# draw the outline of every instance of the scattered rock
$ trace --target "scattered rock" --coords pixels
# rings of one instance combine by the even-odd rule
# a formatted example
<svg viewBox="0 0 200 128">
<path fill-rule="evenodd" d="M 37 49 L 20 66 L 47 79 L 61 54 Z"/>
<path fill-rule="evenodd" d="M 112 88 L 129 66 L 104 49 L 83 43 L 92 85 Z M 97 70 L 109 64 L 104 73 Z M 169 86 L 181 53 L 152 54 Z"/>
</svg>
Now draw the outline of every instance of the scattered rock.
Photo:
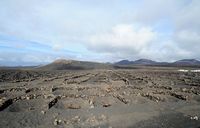
<svg viewBox="0 0 200 128">
<path fill-rule="evenodd" d="M 4 101 L 0 103 L 0 111 L 2 111 L 12 104 L 13 104 L 13 99 L 7 99 L 9 100 L 4 100 Z"/>
<path fill-rule="evenodd" d="M 93 117 L 89 117 L 86 121 L 88 123 L 93 126 L 95 126 L 99 124 L 99 123 L 95 116 L 91 116 Z"/>
<path fill-rule="evenodd" d="M 7 99 L 5 98 L 7 97 L 0 97 L 0 102 L 1 102 Z"/>
<path fill-rule="evenodd" d="M 102 97 L 103 97 L 107 96 L 104 94 L 99 95 Z"/>
<path fill-rule="evenodd" d="M 112 105 L 108 103 L 104 103 L 103 106 L 104 107 L 108 107 Z"/>
<path fill-rule="evenodd" d="M 109 86 L 105 88 L 105 90 L 108 94 L 109 93 L 114 90 L 113 89 L 111 86 L 110 86 Z"/>
<path fill-rule="evenodd" d="M 127 93 L 125 91 L 121 94 L 126 95 Z"/>
<path fill-rule="evenodd" d="M 163 101 L 164 101 L 164 99 L 158 96 L 156 96 L 151 93 L 145 93 L 147 94 L 142 94 L 142 96 L 147 98 L 151 100 L 156 102 Z"/>
<path fill-rule="evenodd" d="M 45 111 L 41 111 L 42 115 L 43 114 L 47 113 Z"/>
<path fill-rule="evenodd" d="M 35 110 L 35 108 L 31 107 L 30 106 L 29 110 Z"/>
<path fill-rule="evenodd" d="M 29 100 L 30 100 L 30 97 L 27 96 L 26 99 Z"/>
<path fill-rule="evenodd" d="M 80 109 L 81 107 L 79 104 L 75 103 L 71 103 L 63 105 L 66 107 L 64 108 L 75 109 Z"/>
<path fill-rule="evenodd" d="M 53 94 L 44 94 L 44 97 L 45 99 L 49 99 L 55 97 Z"/>
<path fill-rule="evenodd" d="M 125 104 L 128 104 L 130 101 L 129 100 L 124 98 L 123 96 L 118 94 L 119 95 L 114 95 L 114 97 L 115 97 L 119 100 Z"/>
<path fill-rule="evenodd" d="M 55 105 L 58 101 L 58 97 L 54 98 L 51 102 L 50 101 L 48 105 L 49 109 Z"/>
<path fill-rule="evenodd" d="M 27 98 L 25 96 L 21 96 L 20 99 L 23 100 Z"/>
<path fill-rule="evenodd" d="M 80 96 L 79 95 L 75 95 L 75 98 L 79 98 Z"/>
<path fill-rule="evenodd" d="M 186 88 L 182 88 L 182 91 L 185 92 L 188 90 Z"/>
<path fill-rule="evenodd" d="M 107 119 L 107 117 L 103 114 L 99 117 L 100 118 L 98 119 L 103 121 Z"/>
<path fill-rule="evenodd" d="M 75 124 L 76 123 L 80 122 L 80 117 L 78 116 L 74 116 L 76 117 L 72 118 L 72 120 Z"/>
<path fill-rule="evenodd" d="M 194 116 L 189 118 L 192 120 L 198 120 L 199 119 L 198 116 Z"/>
<path fill-rule="evenodd" d="M 74 74 L 75 71 L 67 71 L 60 72 L 64 75 L 61 77 L 59 75 L 59 80 L 53 80 L 58 78 L 56 72 L 52 71 L 53 75 L 49 74 L 43 74 L 41 70 L 41 77 L 35 82 L 23 82 L 20 77 L 15 80 L 22 83 L 5 83 L 1 83 L 2 85 L 0 91 L 1 96 L 5 96 L 6 98 L 0 97 L 0 109 L 3 115 L 13 111 L 20 110 L 19 112 L 30 112 L 27 110 L 35 110 L 30 113 L 37 113 L 42 117 L 47 116 L 52 112 L 51 123 L 53 125 L 64 125 L 68 124 L 74 127 L 84 126 L 87 127 L 100 127 L 100 126 L 112 128 L 110 125 L 110 119 L 115 113 L 108 114 L 108 117 L 102 114 L 106 109 L 111 109 L 120 106 L 119 108 L 126 109 L 126 105 L 132 101 L 134 106 L 138 103 L 146 103 L 143 105 L 154 105 L 160 108 L 155 110 L 164 111 L 164 106 L 159 107 L 160 104 L 153 103 L 146 100 L 149 99 L 155 102 L 163 101 L 167 100 L 168 103 L 181 100 L 187 100 L 193 98 L 194 104 L 199 102 L 200 88 L 200 79 L 199 74 L 178 74 L 175 72 L 170 73 L 167 71 L 158 72 L 157 70 L 145 72 L 142 70 L 138 72 L 126 70 L 119 70 L 119 76 L 117 76 L 112 72 L 104 72 L 98 71 L 97 75 L 91 75 L 90 81 L 84 80 L 88 78 L 80 78 L 80 72 Z M 195 106 L 194 115 L 186 116 L 189 120 L 193 120 L 194 124 L 200 118 Z M 79 110 L 65 110 L 62 108 L 75 109 L 81 109 L 79 114 L 82 117 L 76 116 L 73 119 L 72 115 L 78 114 Z M 61 82 L 65 79 L 68 79 L 74 85 L 69 85 Z M 186 77 L 186 84 L 177 79 L 180 77 Z M 95 111 L 89 108 L 95 108 L 102 113 L 95 112 L 93 115 L 87 114 Z M 43 84 L 42 79 L 46 78 L 49 77 L 47 81 L 54 81 Z M 31 121 L 36 127 L 38 121 L 36 123 Z M 141 77 L 141 75 L 146 75 L 149 77 Z M 1 81 L 7 80 L 5 76 Z M 125 112 L 129 112 L 128 110 L 120 112 L 121 113 Z M 182 102 L 189 104 L 192 102 Z M 105 82 L 100 84 L 96 82 Z M 60 87 L 55 87 L 55 86 L 63 85 Z M 50 109 L 48 112 L 46 106 Z M 104 107 L 111 107 L 109 108 L 102 108 Z M 54 115 L 58 113 L 61 115 Z M 7 121 L 8 117 L 4 119 Z M 32 79 L 26 78 L 32 81 Z M 189 108 L 193 110 L 193 107 Z M 4 120 L 2 117 L 2 123 Z M 170 85 L 171 87 L 165 86 Z M 61 118 L 61 120 L 56 118 Z M 103 76 L 99 75 L 103 74 Z M 121 117 L 119 119 L 120 122 Z"/>
<path fill-rule="evenodd" d="M 90 108 L 94 108 L 94 105 L 91 105 Z"/>
<path fill-rule="evenodd" d="M 82 95 L 79 97 L 84 98 L 86 97 L 86 95 Z"/>
<path fill-rule="evenodd" d="M 170 95 L 182 100 L 188 100 L 190 98 L 186 95 L 183 95 L 175 93 L 171 93 Z"/>
<path fill-rule="evenodd" d="M 55 119 L 53 123 L 55 125 L 60 125 L 62 122 L 63 121 L 59 119 Z"/>
<path fill-rule="evenodd" d="M 91 100 L 89 100 L 89 104 L 92 105 L 93 103 L 93 101 Z"/>
</svg>

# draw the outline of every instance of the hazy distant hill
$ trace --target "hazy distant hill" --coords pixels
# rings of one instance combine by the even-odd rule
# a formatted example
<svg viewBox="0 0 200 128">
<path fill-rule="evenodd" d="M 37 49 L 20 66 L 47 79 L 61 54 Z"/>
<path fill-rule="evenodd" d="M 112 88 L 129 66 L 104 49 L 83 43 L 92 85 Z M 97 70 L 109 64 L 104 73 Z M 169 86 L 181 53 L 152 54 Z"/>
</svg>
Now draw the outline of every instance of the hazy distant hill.
<svg viewBox="0 0 200 128">
<path fill-rule="evenodd" d="M 169 66 L 171 67 L 176 66 L 174 67 L 181 66 L 179 67 L 184 66 L 198 66 L 199 68 L 200 64 L 200 61 L 199 61 L 195 59 L 185 59 L 177 61 L 171 63 L 167 62 L 157 62 L 152 60 L 146 59 L 140 59 L 135 61 L 123 60 L 115 63 L 115 65 L 123 65 L 121 66 L 127 65 L 131 66 L 138 65 L 153 66 Z"/>
<path fill-rule="evenodd" d="M 93 62 L 82 61 L 70 60 L 58 59 L 60 60 L 57 60 L 49 64 L 38 68 L 38 69 L 47 70 L 78 70 L 93 69 L 104 69 L 111 68 L 112 66 L 108 64 Z"/>
<path fill-rule="evenodd" d="M 133 64 L 133 61 L 125 60 L 121 60 L 121 61 L 114 63 L 117 65 L 129 65 Z"/>
<path fill-rule="evenodd" d="M 158 62 L 147 59 L 140 59 L 135 61 L 134 60 L 134 64 L 138 64 L 141 65 L 139 64 L 144 65 L 151 65 L 159 63 Z"/>
<path fill-rule="evenodd" d="M 34 66 L 16 66 L 14 67 L 0 66 L 0 69 L 30 69 L 49 70 L 78 70 L 97 69 L 135 69 L 140 67 L 141 66 L 149 66 L 168 67 L 196 67 L 200 68 L 200 61 L 199 61 L 195 59 L 185 59 L 176 61 L 171 63 L 167 62 L 157 62 L 152 60 L 146 59 L 141 59 L 133 61 L 126 60 L 122 60 L 118 62 L 111 64 L 113 63 L 102 63 L 85 61 L 71 60 L 60 59 L 46 65 Z"/>
<path fill-rule="evenodd" d="M 134 61 L 124 60 L 114 63 L 117 65 L 153 65 L 158 63 L 158 62 L 147 59 L 141 59 Z"/>
<path fill-rule="evenodd" d="M 199 66 L 200 65 L 200 61 L 199 61 L 195 59 L 182 59 L 184 60 L 180 60 L 173 63 L 173 65 L 182 66 L 191 66 L 191 65 L 195 66 Z"/>
</svg>

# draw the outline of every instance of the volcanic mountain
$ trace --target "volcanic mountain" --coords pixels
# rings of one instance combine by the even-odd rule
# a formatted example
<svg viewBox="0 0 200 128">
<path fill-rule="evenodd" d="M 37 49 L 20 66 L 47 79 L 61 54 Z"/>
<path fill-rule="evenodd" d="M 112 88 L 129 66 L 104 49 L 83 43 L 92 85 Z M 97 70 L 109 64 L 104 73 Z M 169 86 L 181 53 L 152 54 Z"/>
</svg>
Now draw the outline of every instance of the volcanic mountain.
<svg viewBox="0 0 200 128">
<path fill-rule="evenodd" d="M 115 63 L 115 65 L 154 65 L 158 63 L 158 62 L 147 59 L 138 59 L 140 60 L 131 61 L 127 60 L 123 60 Z"/>
<path fill-rule="evenodd" d="M 185 67 L 183 66 L 188 67 L 200 67 L 200 61 L 199 61 L 195 59 L 185 59 L 177 61 L 171 63 L 167 62 L 158 62 L 147 59 L 138 59 L 140 60 L 131 61 L 127 60 L 123 60 L 115 63 L 115 65 L 124 66 L 124 65 L 129 66 L 139 65 L 148 66 L 158 66 L 173 67 Z"/>
<path fill-rule="evenodd" d="M 105 69 L 122 68 L 131 68 L 135 66 L 154 66 L 171 67 L 200 67 L 200 61 L 193 59 L 185 59 L 177 61 L 171 63 L 165 62 L 157 62 L 152 60 L 146 59 L 141 59 L 133 61 L 125 60 L 120 61 L 113 64 L 109 63 L 102 63 L 85 61 L 71 60 L 60 59 L 48 64 L 43 66 L 37 67 L 37 69 L 46 70 L 80 70 L 97 69 Z"/>
<path fill-rule="evenodd" d="M 182 66 L 199 66 L 200 65 L 200 61 L 199 61 L 195 59 L 182 59 L 184 60 L 180 60 L 173 63 L 173 65 Z"/>
<path fill-rule="evenodd" d="M 60 59 L 58 60 L 57 60 L 49 64 L 38 68 L 38 69 L 47 70 L 80 70 L 95 69 L 106 69 L 112 67 L 111 65 L 103 63 L 92 62 L 84 61 L 70 60 Z"/>
</svg>

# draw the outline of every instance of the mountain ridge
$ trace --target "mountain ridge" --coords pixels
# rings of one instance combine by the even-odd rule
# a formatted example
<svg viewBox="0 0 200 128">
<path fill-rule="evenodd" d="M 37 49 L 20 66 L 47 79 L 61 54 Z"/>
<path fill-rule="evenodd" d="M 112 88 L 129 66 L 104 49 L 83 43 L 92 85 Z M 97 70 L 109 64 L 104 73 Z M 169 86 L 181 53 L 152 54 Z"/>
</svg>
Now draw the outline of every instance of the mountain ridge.
<svg viewBox="0 0 200 128">
<path fill-rule="evenodd" d="M 106 69 L 111 67 L 110 64 L 102 63 L 95 62 L 85 61 L 71 60 L 59 59 L 57 60 L 56 60 L 49 64 L 39 67 L 38 69 L 47 70 L 82 70 L 97 69 Z"/>
<path fill-rule="evenodd" d="M 131 61 L 127 60 L 123 60 L 113 63 L 116 65 L 153 65 L 157 66 L 161 65 L 162 67 L 162 65 L 171 66 L 200 66 L 200 61 L 196 59 L 184 59 L 172 62 L 159 62 L 148 59 L 138 59 L 140 60 Z"/>
<path fill-rule="evenodd" d="M 196 59 L 184 59 L 172 62 L 159 62 L 148 59 L 140 59 L 133 61 L 127 60 L 123 60 L 113 63 L 104 63 L 87 61 L 71 60 L 61 59 L 57 59 L 59 60 L 56 60 L 51 63 L 45 65 L 26 67 L 27 66 L 13 67 L 8 67 L 11 68 L 17 68 L 15 69 L 22 68 L 32 69 L 47 70 L 81 70 L 100 69 L 114 69 L 127 68 L 127 69 L 131 68 L 131 69 L 136 67 L 133 66 L 148 66 L 173 67 L 196 67 L 200 68 L 200 61 Z M 2 69 L 6 68 L 6 66 L 1 66 L 1 70 Z"/>
</svg>

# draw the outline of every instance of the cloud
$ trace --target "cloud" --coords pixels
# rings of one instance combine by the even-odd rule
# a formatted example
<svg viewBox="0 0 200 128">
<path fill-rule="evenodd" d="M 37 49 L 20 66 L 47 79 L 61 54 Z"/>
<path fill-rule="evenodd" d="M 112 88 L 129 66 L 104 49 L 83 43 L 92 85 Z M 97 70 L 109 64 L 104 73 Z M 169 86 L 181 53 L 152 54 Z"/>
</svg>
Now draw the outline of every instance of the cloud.
<svg viewBox="0 0 200 128">
<path fill-rule="evenodd" d="M 199 16 L 200 8 L 200 1 L 198 0 L 193 0 L 186 6 L 182 7 L 182 9 L 174 14 L 174 34 L 172 40 L 177 44 L 179 48 L 188 52 L 189 54 L 190 52 L 190 58 L 196 58 L 200 59 L 199 57 L 200 51 L 199 52 L 200 42 L 200 14 Z"/>
<path fill-rule="evenodd" d="M 131 24 L 120 24 L 115 26 L 114 26 L 110 32 L 103 33 L 94 35 L 91 35 L 89 38 L 88 48 L 91 50 L 99 52 L 112 53 L 120 52 L 121 53 L 128 53 L 126 52 L 134 53 L 138 52 L 143 49 L 149 46 L 157 37 L 157 33 L 153 31 L 150 27 L 137 27 Z"/>
<path fill-rule="evenodd" d="M 158 60 L 169 61 L 186 58 L 195 58 L 200 59 L 199 55 L 200 39 L 200 1 L 198 0 L 142 0 L 141 1 L 135 0 L 108 0 L 86 0 L 82 1 L 66 0 L 61 0 L 57 1 L 51 0 L 28 0 L 30 1 L 22 0 L 8 0 L 0 2 L 0 51 L 7 51 L 10 57 L 2 57 L 6 55 L 1 54 L 0 57 L 7 61 L 10 58 L 18 58 L 14 61 L 23 60 L 24 62 L 31 60 L 41 62 L 45 59 L 40 55 L 48 56 L 53 59 L 60 57 L 64 57 L 68 58 L 73 57 L 76 59 L 85 59 L 109 61 L 115 61 L 121 59 L 131 59 L 146 58 Z M 31 49 L 32 53 L 29 57 L 24 56 L 27 54 L 21 54 L 17 57 L 19 49 L 27 51 Z M 17 40 L 9 40 L 5 39 L 5 36 L 9 36 L 13 38 L 17 38 Z M 34 54 L 34 52 L 40 51 L 44 51 L 40 54 Z M 9 47 L 9 49 L 3 50 L 1 47 Z M 69 51 L 75 51 L 72 56 Z"/>
<path fill-rule="evenodd" d="M 114 26 L 111 30 L 104 33 L 96 34 L 89 37 L 87 45 L 88 49 L 96 52 L 100 54 L 105 54 L 105 55 L 110 57 L 111 58 L 115 58 L 115 61 L 121 59 L 130 59 L 132 60 L 142 58 L 146 58 L 158 60 L 162 61 L 166 60 L 170 61 L 175 60 L 176 57 L 187 54 L 187 53 L 177 47 L 175 43 L 169 40 L 162 40 L 162 34 L 160 34 L 152 28 L 149 26 L 145 26 L 143 25 L 141 26 L 136 23 L 137 24 L 121 24 Z M 178 50 L 177 56 L 173 57 L 175 52 L 177 52 Z M 164 56 L 165 58 L 162 57 Z"/>
<path fill-rule="evenodd" d="M 176 1 L 172 0 L 166 1 L 158 0 L 150 1 L 144 0 L 138 5 L 140 5 L 135 11 L 132 15 L 132 18 L 127 18 L 133 20 L 136 25 L 140 24 L 140 27 L 136 27 L 132 24 L 117 25 L 113 28 L 111 32 L 106 32 L 102 34 L 92 35 L 90 39 L 89 49 L 101 53 L 110 53 L 111 56 L 117 56 L 120 58 L 129 58 L 133 59 L 146 57 L 147 58 L 166 61 L 171 61 L 179 59 L 188 58 L 195 58 L 199 59 L 200 35 L 200 15 L 198 14 L 200 11 L 200 2 L 197 0 L 188 1 L 186 0 L 178 0 Z"/>
<path fill-rule="evenodd" d="M 182 30 L 186 30 L 184 29 L 195 31 L 199 31 L 200 29 L 200 17 L 199 13 L 200 9 L 200 1 L 198 0 L 191 0 L 190 3 L 182 7 L 179 11 L 173 13 L 175 14 L 173 16 L 174 20 L 175 28 L 177 31 Z"/>
<path fill-rule="evenodd" d="M 193 47 L 194 48 L 198 46 L 199 44 L 200 46 L 199 40 L 200 42 L 200 34 L 196 32 L 187 30 L 181 30 L 183 31 L 179 31 L 176 33 L 176 37 L 179 42 L 182 42 L 182 46 L 186 47 L 185 46 L 187 47 L 185 48 L 189 47 Z"/>
</svg>

